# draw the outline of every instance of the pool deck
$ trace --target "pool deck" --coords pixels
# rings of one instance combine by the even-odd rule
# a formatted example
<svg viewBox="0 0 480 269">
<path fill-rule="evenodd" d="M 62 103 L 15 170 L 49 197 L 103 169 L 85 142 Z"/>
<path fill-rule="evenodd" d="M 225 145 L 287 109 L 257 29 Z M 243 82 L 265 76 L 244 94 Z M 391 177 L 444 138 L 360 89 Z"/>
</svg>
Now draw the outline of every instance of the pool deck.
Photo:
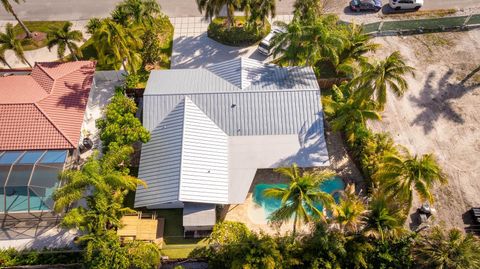
<svg viewBox="0 0 480 269">
<path fill-rule="evenodd" d="M 244 223 L 252 230 L 258 232 L 264 232 L 271 235 L 278 234 L 284 234 L 287 232 L 291 232 L 293 224 L 291 220 L 280 227 L 275 227 L 268 223 L 268 219 L 265 215 L 264 209 L 253 200 L 253 190 L 256 185 L 260 183 L 270 184 L 279 183 L 289 183 L 288 179 L 283 177 L 278 174 L 274 173 L 272 169 L 258 169 L 244 204 L 231 205 L 225 206 L 220 214 L 220 219 L 228 221 L 236 221 Z M 358 192 L 363 186 L 363 179 L 360 173 L 349 157 L 346 151 L 342 140 L 339 134 L 326 131 L 327 146 L 329 151 L 331 166 L 327 168 L 334 170 L 340 178 L 342 178 L 346 184 L 354 183 Z M 307 231 L 312 227 L 309 225 L 305 225 L 298 230 L 303 231 Z"/>
</svg>

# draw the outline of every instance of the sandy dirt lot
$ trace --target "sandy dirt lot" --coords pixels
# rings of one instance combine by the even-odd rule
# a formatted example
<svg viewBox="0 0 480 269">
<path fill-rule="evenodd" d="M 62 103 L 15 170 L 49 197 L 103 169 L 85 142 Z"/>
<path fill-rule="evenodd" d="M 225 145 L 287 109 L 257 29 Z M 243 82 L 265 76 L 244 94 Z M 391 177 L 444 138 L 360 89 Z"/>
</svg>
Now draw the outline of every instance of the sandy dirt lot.
<svg viewBox="0 0 480 269">
<path fill-rule="evenodd" d="M 409 91 L 403 98 L 396 98 L 391 94 L 388 99 L 388 104 L 383 115 L 383 121 L 372 124 L 376 130 L 390 132 L 397 143 L 407 146 L 412 152 L 417 154 L 434 153 L 449 179 L 448 186 L 437 187 L 434 192 L 436 199 L 435 207 L 438 212 L 433 221 L 442 222 L 448 227 L 466 227 L 469 223 L 466 212 L 472 206 L 480 207 L 480 49 L 480 29 L 464 32 L 432 34 L 402 37 L 387 37 L 375 38 L 375 42 L 382 44 L 382 48 L 374 55 L 381 58 L 398 49 L 407 60 L 408 64 L 416 68 L 415 77 L 408 77 Z M 412 211 L 416 209 L 420 203 L 417 198 Z"/>
</svg>

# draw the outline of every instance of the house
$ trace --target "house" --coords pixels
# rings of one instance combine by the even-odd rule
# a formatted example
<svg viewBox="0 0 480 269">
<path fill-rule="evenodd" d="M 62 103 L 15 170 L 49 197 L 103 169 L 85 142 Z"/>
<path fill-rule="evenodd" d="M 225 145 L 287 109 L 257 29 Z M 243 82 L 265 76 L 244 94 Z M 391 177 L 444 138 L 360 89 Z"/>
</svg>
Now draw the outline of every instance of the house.
<svg viewBox="0 0 480 269">
<path fill-rule="evenodd" d="M 147 182 L 148 188 L 139 187 L 135 199 L 135 207 L 145 207 L 150 209 L 169 208 L 183 208 L 183 224 L 186 232 L 208 230 L 215 224 L 215 205 L 240 204 L 244 202 L 258 168 L 276 168 L 296 163 L 301 167 L 314 167 L 329 166 L 329 161 L 324 134 L 322 106 L 320 100 L 320 90 L 312 67 L 281 67 L 256 61 L 251 59 L 239 58 L 203 68 L 152 71 L 144 94 L 143 109 L 143 124 L 151 133 L 151 140 L 143 146 L 140 160 L 139 177 Z"/>
<path fill-rule="evenodd" d="M 29 213 L 51 211 L 53 207 L 52 195 L 58 184 L 57 178 L 59 171 L 64 169 L 67 158 L 76 152 L 83 138 L 81 132 L 90 91 L 92 87 L 96 63 L 89 61 L 76 61 L 78 62 L 60 63 L 56 62 L 36 63 L 31 72 L 15 73 L 4 73 L 0 78 L 0 213 Z"/>
</svg>

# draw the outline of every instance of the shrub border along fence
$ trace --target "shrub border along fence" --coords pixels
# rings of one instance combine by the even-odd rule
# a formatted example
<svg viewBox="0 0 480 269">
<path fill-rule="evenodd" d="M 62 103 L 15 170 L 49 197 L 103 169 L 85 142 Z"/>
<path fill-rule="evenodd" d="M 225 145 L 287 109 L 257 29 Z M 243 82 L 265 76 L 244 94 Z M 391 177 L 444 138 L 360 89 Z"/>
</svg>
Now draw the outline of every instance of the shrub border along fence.
<svg viewBox="0 0 480 269">
<path fill-rule="evenodd" d="M 466 30 L 480 27 L 480 14 L 472 14 L 474 15 L 451 17 L 446 17 L 426 19 L 391 21 L 384 21 L 365 24 L 363 25 L 365 33 L 377 36 L 400 35 L 418 34 L 432 32 L 438 32 L 460 30 Z"/>
</svg>

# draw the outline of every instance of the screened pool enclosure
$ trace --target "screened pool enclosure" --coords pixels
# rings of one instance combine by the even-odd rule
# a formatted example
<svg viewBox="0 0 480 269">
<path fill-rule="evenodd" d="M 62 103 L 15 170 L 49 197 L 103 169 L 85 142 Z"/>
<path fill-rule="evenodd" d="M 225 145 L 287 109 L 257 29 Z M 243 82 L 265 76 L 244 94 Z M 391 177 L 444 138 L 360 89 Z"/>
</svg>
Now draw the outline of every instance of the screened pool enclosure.
<svg viewBox="0 0 480 269">
<path fill-rule="evenodd" d="M 15 212 L 49 211 L 53 209 L 53 203 L 52 196 L 59 183 L 58 176 L 59 172 L 63 170 L 68 152 L 65 150 L 44 150 L 42 151 L 8 151 L 0 152 L 0 213 Z"/>
</svg>

